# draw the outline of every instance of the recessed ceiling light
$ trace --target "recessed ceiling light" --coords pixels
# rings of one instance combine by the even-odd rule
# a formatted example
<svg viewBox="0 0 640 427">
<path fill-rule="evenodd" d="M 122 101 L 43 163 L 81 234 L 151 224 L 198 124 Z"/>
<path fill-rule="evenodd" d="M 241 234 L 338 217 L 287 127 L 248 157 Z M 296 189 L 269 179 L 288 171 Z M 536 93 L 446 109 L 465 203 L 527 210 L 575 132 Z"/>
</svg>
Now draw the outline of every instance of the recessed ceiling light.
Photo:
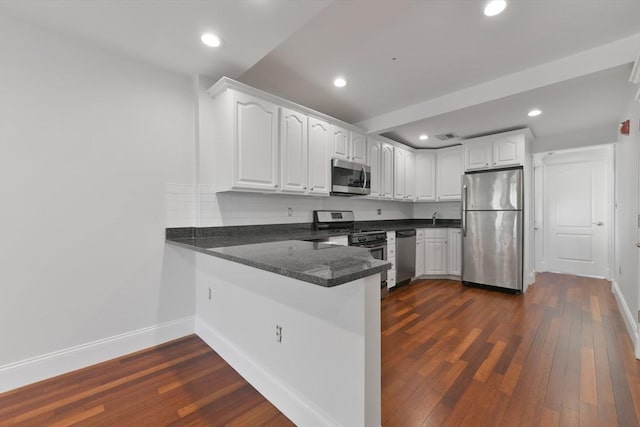
<svg viewBox="0 0 640 427">
<path fill-rule="evenodd" d="M 424 134 L 421 134 L 419 137 L 420 140 L 423 141 L 428 139 L 429 138 L 428 135 Z"/>
<path fill-rule="evenodd" d="M 210 33 L 206 33 L 201 36 L 201 41 L 206 45 L 212 47 L 217 47 L 221 46 L 222 42 L 221 38 L 218 36 L 214 34 Z"/>
<path fill-rule="evenodd" d="M 494 16 L 500 14 L 505 9 L 507 4 L 505 0 L 492 0 L 486 4 L 484 11 L 485 16 Z"/>
<path fill-rule="evenodd" d="M 341 87 L 345 87 L 347 83 L 345 79 L 341 77 L 337 77 L 333 82 L 334 86 L 341 88 Z"/>
<path fill-rule="evenodd" d="M 538 109 L 534 109 L 530 111 L 529 110 L 528 116 L 530 117 L 534 117 L 539 116 L 542 112 L 542 111 Z"/>
</svg>

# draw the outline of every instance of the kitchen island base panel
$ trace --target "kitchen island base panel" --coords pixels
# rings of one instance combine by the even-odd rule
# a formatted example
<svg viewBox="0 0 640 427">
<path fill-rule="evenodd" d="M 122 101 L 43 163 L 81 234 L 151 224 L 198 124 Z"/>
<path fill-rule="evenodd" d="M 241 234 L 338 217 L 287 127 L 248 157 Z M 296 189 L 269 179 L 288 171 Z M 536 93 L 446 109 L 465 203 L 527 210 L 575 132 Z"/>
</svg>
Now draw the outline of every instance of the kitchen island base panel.
<svg viewBox="0 0 640 427">
<path fill-rule="evenodd" d="M 297 425 L 312 426 L 377 426 L 381 425 L 380 282 L 379 273 L 332 288 L 321 287 L 198 252 L 196 256 L 196 333 L 252 385 Z M 280 340 L 277 334 L 277 327 L 281 328 Z"/>
</svg>

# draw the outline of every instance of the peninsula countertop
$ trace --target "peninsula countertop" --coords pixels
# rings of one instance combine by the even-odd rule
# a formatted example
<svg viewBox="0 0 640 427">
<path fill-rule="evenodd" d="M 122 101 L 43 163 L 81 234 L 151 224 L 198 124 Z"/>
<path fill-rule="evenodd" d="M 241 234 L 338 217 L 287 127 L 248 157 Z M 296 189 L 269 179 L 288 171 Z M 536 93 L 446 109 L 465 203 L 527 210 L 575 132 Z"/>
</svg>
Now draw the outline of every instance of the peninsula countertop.
<svg viewBox="0 0 640 427">
<path fill-rule="evenodd" d="M 267 271 L 325 287 L 332 287 L 383 272 L 392 267 L 390 263 L 373 258 L 368 249 L 313 242 L 291 240 L 222 247 L 202 248 L 183 243 L 167 240 L 168 243 L 181 246 L 207 254 Z"/>
<path fill-rule="evenodd" d="M 318 241 L 326 238 L 348 234 L 348 231 L 324 230 L 314 230 L 310 223 L 294 224 L 193 228 L 167 229 L 166 236 L 167 243 L 243 264 L 285 276 L 322 286 L 329 287 L 335 286 L 385 271 L 391 268 L 391 263 L 373 258 L 368 249 L 335 245 Z M 459 227 L 459 220 L 441 220 L 434 224 L 427 220 L 400 220 L 396 221 L 371 221 L 356 223 L 357 228 L 375 229 L 383 231 L 391 231 L 412 228 L 422 228 Z"/>
</svg>

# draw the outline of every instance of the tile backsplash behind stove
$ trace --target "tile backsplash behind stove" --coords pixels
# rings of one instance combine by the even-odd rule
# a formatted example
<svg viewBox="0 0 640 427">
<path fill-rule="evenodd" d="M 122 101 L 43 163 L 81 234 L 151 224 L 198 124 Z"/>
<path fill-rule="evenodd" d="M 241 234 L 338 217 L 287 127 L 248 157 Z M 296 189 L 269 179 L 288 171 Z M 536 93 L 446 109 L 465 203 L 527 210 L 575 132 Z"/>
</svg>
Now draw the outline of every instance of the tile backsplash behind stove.
<svg viewBox="0 0 640 427">
<path fill-rule="evenodd" d="M 210 186 L 201 185 L 198 192 L 195 186 L 168 184 L 166 191 L 166 217 L 167 227 L 184 227 L 191 226 L 204 227 L 242 225 L 300 223 L 309 223 L 313 221 L 312 214 L 313 210 L 353 210 L 357 221 L 423 218 L 430 218 L 434 210 L 440 212 L 439 218 L 460 218 L 460 204 L 456 202 L 436 203 L 412 203 L 383 200 L 372 200 L 349 197 L 318 197 L 278 194 L 268 194 L 233 192 L 215 193 Z M 377 215 L 380 208 L 381 214 Z"/>
</svg>

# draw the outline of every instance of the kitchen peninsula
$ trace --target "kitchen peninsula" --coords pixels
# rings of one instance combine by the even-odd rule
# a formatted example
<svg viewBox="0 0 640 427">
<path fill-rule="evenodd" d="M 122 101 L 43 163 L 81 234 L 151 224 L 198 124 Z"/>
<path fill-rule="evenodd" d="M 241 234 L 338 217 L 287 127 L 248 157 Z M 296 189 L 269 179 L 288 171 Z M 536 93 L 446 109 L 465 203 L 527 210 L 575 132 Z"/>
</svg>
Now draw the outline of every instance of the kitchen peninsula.
<svg viewBox="0 0 640 427">
<path fill-rule="evenodd" d="M 297 240 L 283 240 L 261 233 L 251 235 L 202 238 L 190 237 L 167 231 L 167 243 L 196 251 L 196 333 L 259 391 L 297 425 L 314 426 L 346 425 L 353 426 L 379 426 L 381 422 L 380 321 L 380 273 L 389 269 L 389 263 L 373 259 L 366 249 Z"/>
</svg>

